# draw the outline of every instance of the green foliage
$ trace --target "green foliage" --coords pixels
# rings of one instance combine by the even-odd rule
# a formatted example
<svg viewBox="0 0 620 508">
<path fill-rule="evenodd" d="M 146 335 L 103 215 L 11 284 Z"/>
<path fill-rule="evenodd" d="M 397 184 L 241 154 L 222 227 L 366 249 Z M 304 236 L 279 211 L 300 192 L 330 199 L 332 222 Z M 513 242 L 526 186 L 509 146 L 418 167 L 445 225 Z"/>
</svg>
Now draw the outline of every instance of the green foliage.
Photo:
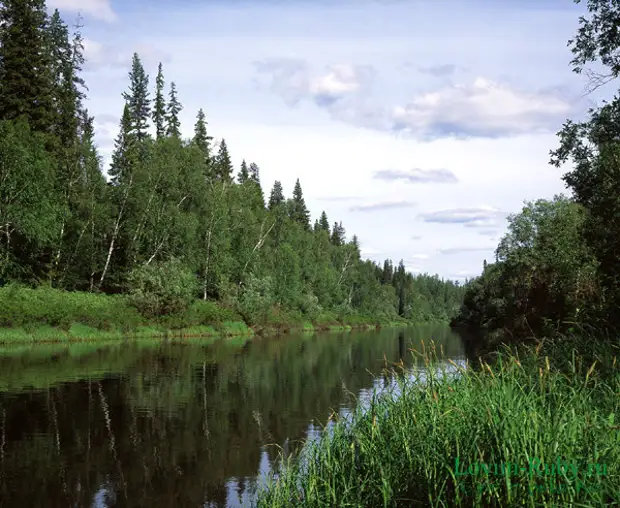
<svg viewBox="0 0 620 508">
<path fill-rule="evenodd" d="M 0 288 L 0 327 L 25 328 L 46 325 L 68 330 L 72 324 L 77 323 L 101 330 L 114 330 L 118 332 L 133 329 L 141 323 L 142 319 L 135 310 L 127 305 L 126 298 L 122 296 L 109 296 L 78 292 L 66 292 L 44 287 L 33 289 L 15 285 L 10 285 Z"/>
<path fill-rule="evenodd" d="M 170 83 L 169 100 L 167 106 L 167 128 L 166 132 L 168 136 L 180 138 L 181 134 L 180 129 L 180 123 L 179 114 L 182 110 L 182 106 L 178 99 L 175 81 Z"/>
<path fill-rule="evenodd" d="M 243 316 L 245 322 L 250 325 L 263 324 L 267 323 L 275 301 L 273 291 L 273 283 L 271 278 L 267 277 L 260 279 L 251 275 L 245 286 L 242 294 L 239 300 L 238 309 L 239 313 Z"/>
<path fill-rule="evenodd" d="M 195 276 L 184 266 L 180 260 L 174 258 L 164 262 L 158 262 L 136 268 L 130 274 L 128 282 L 129 295 L 131 304 L 144 316 L 148 318 L 158 317 L 170 314 L 179 314 L 187 311 L 194 300 L 197 289 Z"/>
<path fill-rule="evenodd" d="M 468 283 L 463 305 L 457 322 L 477 331 L 492 332 L 502 332 L 516 338 L 540 334 L 546 335 L 565 332 L 575 320 L 579 319 L 584 307 L 592 304 L 596 296 L 596 262 L 589 249 L 582 234 L 586 214 L 584 208 L 573 201 L 558 195 L 553 201 L 540 200 L 526 204 L 521 213 L 510 217 L 508 231 L 499 244 L 497 251 L 497 262 L 486 267 L 481 277 Z"/>
<path fill-rule="evenodd" d="M 156 131 L 156 136 L 158 139 L 164 137 L 166 130 L 165 122 L 166 118 L 166 103 L 164 97 L 164 89 L 165 83 L 163 73 L 163 67 L 161 61 L 158 66 L 158 72 L 156 78 L 156 89 L 153 112 L 153 121 Z"/>
<path fill-rule="evenodd" d="M 131 132 L 135 133 L 138 139 L 142 140 L 146 138 L 151 114 L 151 110 L 148 87 L 149 83 L 149 78 L 145 71 L 138 53 L 133 53 L 132 66 L 129 76 L 130 83 L 128 92 L 124 92 L 123 96 L 129 109 Z"/>
</svg>

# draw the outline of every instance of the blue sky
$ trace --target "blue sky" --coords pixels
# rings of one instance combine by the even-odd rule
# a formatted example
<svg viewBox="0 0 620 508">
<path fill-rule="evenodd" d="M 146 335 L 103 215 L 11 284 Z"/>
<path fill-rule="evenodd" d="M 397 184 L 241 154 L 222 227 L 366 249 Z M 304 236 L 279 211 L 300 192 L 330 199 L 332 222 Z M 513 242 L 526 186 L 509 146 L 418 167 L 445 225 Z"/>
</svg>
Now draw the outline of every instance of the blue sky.
<svg viewBox="0 0 620 508">
<path fill-rule="evenodd" d="M 579 118 L 598 97 L 583 95 L 587 79 L 571 72 L 567 40 L 573 36 L 583 7 L 568 0 L 472 1 L 361 0 L 323 1 L 185 1 L 47 0 L 50 8 L 58 7 L 68 23 L 80 12 L 84 19 L 90 111 L 96 116 L 97 140 L 102 154 L 109 159 L 117 130 L 132 52 L 140 53 L 153 85 L 157 64 L 162 61 L 167 82 L 175 80 L 183 106 L 183 133 L 190 137 L 198 108 L 205 109 L 213 137 L 226 140 L 237 167 L 243 158 L 258 163 L 267 195 L 275 179 L 280 180 L 289 196 L 298 177 L 314 219 L 325 209 L 331 222 L 341 220 L 349 235 L 357 233 L 366 258 L 403 260 L 409 270 L 462 279 L 479 274 L 483 259 L 490 259 L 505 228 L 505 215 L 520 211 L 524 200 L 547 198 L 564 191 L 560 171 L 548 165 L 549 151 L 556 147 L 555 133 L 566 118 Z"/>
</svg>

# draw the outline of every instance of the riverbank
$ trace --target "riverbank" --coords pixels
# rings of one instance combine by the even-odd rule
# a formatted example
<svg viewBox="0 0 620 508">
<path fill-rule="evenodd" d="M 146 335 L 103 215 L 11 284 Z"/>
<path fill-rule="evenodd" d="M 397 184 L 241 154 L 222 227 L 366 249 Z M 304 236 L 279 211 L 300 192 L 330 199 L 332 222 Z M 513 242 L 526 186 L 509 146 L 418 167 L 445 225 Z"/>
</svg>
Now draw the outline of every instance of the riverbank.
<svg viewBox="0 0 620 508">
<path fill-rule="evenodd" d="M 360 330 L 391 326 L 405 326 L 411 323 L 397 317 L 367 316 L 356 314 L 339 315 L 325 311 L 311 320 L 299 313 L 288 312 L 280 308 L 273 309 L 260 323 L 248 323 L 234 309 L 212 301 L 195 301 L 185 313 L 154 319 L 147 319 L 140 315 L 124 296 L 69 292 L 46 288 L 0 287 L 0 344 L 26 342 L 45 343 L 75 341 L 97 341 L 124 338 L 169 338 L 186 339 L 190 338 L 249 337 L 255 335 L 274 335 L 298 332 L 337 331 Z"/>
<path fill-rule="evenodd" d="M 272 479 L 258 497 L 257 507 L 316 507 L 337 504 L 344 506 L 518 506 L 559 505 L 603 506 L 620 501 L 620 472 L 617 465 L 620 459 L 620 413 L 620 375 L 615 349 L 589 341 L 580 341 L 570 346 L 566 343 L 546 343 L 497 353 L 493 363 L 481 363 L 478 369 L 464 369 L 454 364 L 440 364 L 434 352 L 420 354 L 419 359 L 427 371 L 425 384 L 401 378 L 398 386 L 399 396 L 389 393 L 377 398 L 366 412 L 357 411 L 349 425 L 340 420 L 318 441 L 306 446 L 299 461 L 290 461 L 278 479 Z M 450 377 L 447 366 L 459 375 Z"/>
</svg>

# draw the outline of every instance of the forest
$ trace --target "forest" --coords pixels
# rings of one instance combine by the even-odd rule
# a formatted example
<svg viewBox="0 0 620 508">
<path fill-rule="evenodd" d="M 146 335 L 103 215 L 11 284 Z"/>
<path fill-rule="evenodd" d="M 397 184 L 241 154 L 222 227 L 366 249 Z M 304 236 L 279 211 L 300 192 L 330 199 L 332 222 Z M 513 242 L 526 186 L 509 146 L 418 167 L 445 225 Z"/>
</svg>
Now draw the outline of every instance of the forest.
<svg viewBox="0 0 620 508">
<path fill-rule="evenodd" d="M 185 136 L 178 116 L 183 108 L 175 82 L 166 80 L 160 63 L 153 83 L 138 54 L 132 55 L 122 113 L 110 168 L 104 168 L 95 141 L 94 119 L 87 110 L 87 85 L 81 75 L 85 62 L 81 20 L 70 28 L 57 11 L 49 16 L 44 0 L 6 0 L 0 3 L 0 302 L 0 327 L 12 327 L 39 324 L 69 328 L 74 322 L 96 328 L 130 328 L 139 321 L 166 318 L 171 327 L 197 325 L 240 316 L 249 326 L 283 322 L 355 323 L 448 321 L 460 307 L 464 292 L 462 284 L 426 274 L 414 276 L 406 271 L 402 260 L 396 266 L 388 258 L 382 265 L 361 258 L 359 237 L 347 234 L 341 222 L 329 219 L 325 210 L 313 222 L 298 179 L 289 198 L 278 180 L 265 193 L 257 163 L 245 160 L 234 169 L 226 139 L 214 143 L 203 108 L 197 112 L 192 137 Z"/>
</svg>

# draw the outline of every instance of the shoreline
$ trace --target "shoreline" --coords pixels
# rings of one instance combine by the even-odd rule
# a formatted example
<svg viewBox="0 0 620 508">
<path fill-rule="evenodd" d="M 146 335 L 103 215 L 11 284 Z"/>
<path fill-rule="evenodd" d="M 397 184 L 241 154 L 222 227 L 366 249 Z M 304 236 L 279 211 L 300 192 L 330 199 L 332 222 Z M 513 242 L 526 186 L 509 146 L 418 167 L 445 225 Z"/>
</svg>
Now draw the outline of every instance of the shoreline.
<svg viewBox="0 0 620 508">
<path fill-rule="evenodd" d="M 389 328 L 407 327 L 422 323 L 399 322 L 395 321 L 370 324 L 349 325 L 345 324 L 321 324 L 315 325 L 311 323 L 278 325 L 272 326 L 248 326 L 244 321 L 232 321 L 219 324 L 189 327 L 177 329 L 169 329 L 157 324 L 141 326 L 131 331 L 114 330 L 106 331 L 75 323 L 67 330 L 47 325 L 40 325 L 31 329 L 22 327 L 14 328 L 0 328 L 0 345 L 17 344 L 49 344 L 95 342 L 102 340 L 145 339 L 153 340 L 170 339 L 180 340 L 202 338 L 222 339 L 240 337 L 276 337 L 299 333 L 315 333 L 338 332 L 367 331 L 377 330 L 384 327 Z"/>
</svg>

